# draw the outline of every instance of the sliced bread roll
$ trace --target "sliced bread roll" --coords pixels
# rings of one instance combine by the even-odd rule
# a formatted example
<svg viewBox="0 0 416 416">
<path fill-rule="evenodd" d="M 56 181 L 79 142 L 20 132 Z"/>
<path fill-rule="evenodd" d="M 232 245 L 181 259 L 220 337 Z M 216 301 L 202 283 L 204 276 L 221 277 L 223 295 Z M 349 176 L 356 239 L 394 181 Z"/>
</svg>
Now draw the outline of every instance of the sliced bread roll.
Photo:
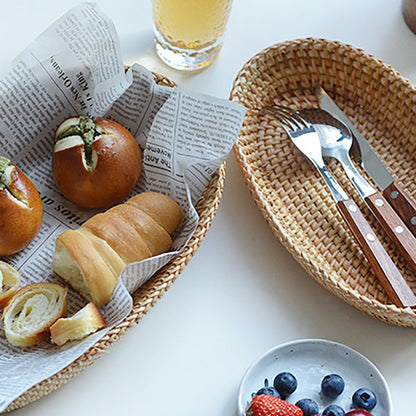
<svg viewBox="0 0 416 416">
<path fill-rule="evenodd" d="M 145 192 L 136 195 L 126 201 L 126 204 L 134 206 L 145 212 L 166 230 L 168 234 L 172 234 L 180 225 L 183 216 L 182 211 L 178 204 L 172 199 L 163 194 L 155 192 Z"/>
<path fill-rule="evenodd" d="M 22 347 L 27 347 L 35 345 L 48 338 L 50 333 L 49 329 L 52 324 L 58 319 L 66 315 L 67 290 L 59 285 L 51 283 L 34 283 L 26 286 L 16 292 L 6 307 L 3 312 L 5 334 L 7 339 L 12 345 Z"/>
<path fill-rule="evenodd" d="M 99 307 L 105 304 L 110 298 L 117 281 L 113 273 L 101 256 L 87 237 L 73 230 L 67 230 L 60 235 L 56 240 L 52 268 L 58 275 L 77 291 L 88 301 L 93 302 Z"/>
<path fill-rule="evenodd" d="M 2 309 L 6 306 L 8 302 L 16 292 L 19 288 L 21 278 L 19 272 L 6 262 L 0 261 L 0 309 Z"/>
<path fill-rule="evenodd" d="M 62 345 L 69 341 L 82 339 L 98 330 L 106 327 L 106 323 L 101 313 L 94 303 L 89 303 L 83 308 L 71 317 L 58 319 L 50 328 L 51 338 L 54 343 L 58 345 Z"/>
</svg>

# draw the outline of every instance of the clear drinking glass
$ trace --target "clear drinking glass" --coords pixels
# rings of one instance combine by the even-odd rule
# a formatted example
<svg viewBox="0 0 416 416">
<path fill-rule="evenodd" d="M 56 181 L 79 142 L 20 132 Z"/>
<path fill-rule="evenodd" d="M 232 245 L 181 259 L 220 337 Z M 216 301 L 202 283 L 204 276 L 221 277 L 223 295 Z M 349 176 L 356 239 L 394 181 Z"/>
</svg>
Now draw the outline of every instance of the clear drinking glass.
<svg viewBox="0 0 416 416">
<path fill-rule="evenodd" d="M 153 15 L 156 49 L 160 58 L 171 67 L 182 70 L 196 70 L 210 65 L 218 55 L 222 44 L 223 35 L 227 24 L 231 8 L 232 0 L 153 0 Z"/>
<path fill-rule="evenodd" d="M 404 19 L 409 28 L 415 33 L 416 33 L 416 0 L 402 0 L 402 11 Z"/>
</svg>

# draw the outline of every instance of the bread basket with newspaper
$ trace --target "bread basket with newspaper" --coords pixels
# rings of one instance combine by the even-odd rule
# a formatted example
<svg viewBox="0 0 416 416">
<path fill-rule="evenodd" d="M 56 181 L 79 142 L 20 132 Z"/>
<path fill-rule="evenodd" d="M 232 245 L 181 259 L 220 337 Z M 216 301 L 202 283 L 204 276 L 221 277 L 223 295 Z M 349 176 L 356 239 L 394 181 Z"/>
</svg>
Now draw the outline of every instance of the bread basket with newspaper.
<svg viewBox="0 0 416 416">
<path fill-rule="evenodd" d="M 65 119 L 83 114 L 91 118 L 102 117 L 117 121 L 132 133 L 143 152 L 142 174 L 129 198 L 146 190 L 167 195 L 179 205 L 183 213 L 183 219 L 178 229 L 172 233 L 172 246 L 168 252 L 128 264 L 123 268 L 110 300 L 100 309 L 108 326 L 82 340 L 66 344 L 64 348 L 45 342 L 30 348 L 19 348 L 8 345 L 0 325 L 0 412 L 21 407 L 56 389 L 98 359 L 110 345 L 141 319 L 169 288 L 195 253 L 210 226 L 221 198 L 225 174 L 225 160 L 237 137 L 245 112 L 244 107 L 236 103 L 177 88 L 174 82 L 137 64 L 126 69 L 121 58 L 119 45 L 113 24 L 93 4 L 87 3 L 74 8 L 55 23 L 13 61 L 1 80 L 0 103 L 3 119 L 0 131 L 3 154 L 26 172 L 40 193 L 44 212 L 42 226 L 37 236 L 22 252 L 2 259 L 19 270 L 22 276 L 22 286 L 39 281 L 64 284 L 51 269 L 56 238 L 68 229 L 77 229 L 101 210 L 82 209 L 70 202 L 60 193 L 53 180 L 51 162 L 56 127 Z M 75 291 L 68 287 L 68 316 L 85 306 L 85 300 Z"/>
</svg>

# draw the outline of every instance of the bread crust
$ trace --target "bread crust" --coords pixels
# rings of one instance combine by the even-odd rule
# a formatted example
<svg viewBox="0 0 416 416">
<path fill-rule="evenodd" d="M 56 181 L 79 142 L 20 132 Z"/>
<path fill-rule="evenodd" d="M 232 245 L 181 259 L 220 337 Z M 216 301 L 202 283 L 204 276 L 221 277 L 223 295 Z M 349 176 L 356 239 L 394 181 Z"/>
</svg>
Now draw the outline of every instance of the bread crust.
<svg viewBox="0 0 416 416">
<path fill-rule="evenodd" d="M 92 301 L 99 307 L 103 306 L 110 298 L 117 281 L 112 272 L 91 243 L 85 236 L 73 230 L 66 230 L 57 238 L 53 262 L 53 269 L 62 279 L 81 293 L 86 300 Z M 87 294 L 79 290 L 74 280 L 74 276 L 69 273 L 63 273 L 62 270 L 70 270 L 72 266 L 78 267 L 87 286 Z M 57 264 L 57 259 L 60 253 L 59 252 L 66 249 L 70 257 L 68 261 L 72 264 Z"/>
<path fill-rule="evenodd" d="M 43 211 L 42 202 L 39 193 L 31 181 L 17 167 L 12 166 L 8 173 L 10 184 L 2 190 L 0 187 L 0 257 L 14 254 L 26 248 L 35 237 L 39 231 L 42 223 Z"/>
<path fill-rule="evenodd" d="M 143 259 L 151 257 L 151 252 L 143 239 L 131 225 L 119 217 L 108 212 L 95 215 L 83 224 L 82 227 L 89 229 L 95 235 L 103 239 L 116 251 L 126 264 L 143 260 Z"/>
<path fill-rule="evenodd" d="M 163 194 L 149 191 L 138 194 L 127 200 L 125 204 L 133 205 L 146 213 L 166 230 L 168 234 L 172 234 L 179 226 L 183 217 L 182 211 L 178 204 L 172 199 Z"/>
<path fill-rule="evenodd" d="M 109 213 L 118 216 L 131 225 L 141 236 L 150 250 L 152 256 L 154 256 L 168 251 L 172 244 L 172 240 L 170 236 L 162 226 L 161 226 L 147 214 L 133 205 L 124 204 L 120 204 L 107 211 Z"/>
<path fill-rule="evenodd" d="M 82 227 L 75 231 L 80 233 L 87 237 L 97 251 L 108 266 L 109 266 L 113 273 L 115 278 L 118 279 L 118 278 L 126 264 L 122 259 L 108 243 L 104 240 L 98 237 L 85 227 Z"/>
<path fill-rule="evenodd" d="M 97 118 L 93 122 L 105 132 L 93 142 L 92 149 L 96 157 L 96 166 L 91 170 L 87 169 L 85 162 L 85 153 L 84 144 L 79 143 L 61 150 L 56 144 L 52 160 L 53 177 L 58 188 L 67 199 L 79 206 L 85 208 L 106 208 L 121 201 L 130 194 L 138 180 L 142 167 L 142 153 L 136 140 L 128 130 L 114 121 L 101 118 Z"/>
</svg>

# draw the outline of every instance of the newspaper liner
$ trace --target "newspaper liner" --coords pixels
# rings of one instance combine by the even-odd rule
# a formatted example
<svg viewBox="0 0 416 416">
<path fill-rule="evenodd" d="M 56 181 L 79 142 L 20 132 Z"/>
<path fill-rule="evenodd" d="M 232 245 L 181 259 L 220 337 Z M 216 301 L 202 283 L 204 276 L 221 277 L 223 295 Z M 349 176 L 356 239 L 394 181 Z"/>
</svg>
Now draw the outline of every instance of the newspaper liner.
<svg viewBox="0 0 416 416">
<path fill-rule="evenodd" d="M 136 63 L 126 72 L 121 57 L 119 41 L 113 23 L 92 3 L 86 3 L 74 8 L 53 24 L 16 58 L 0 79 L 0 154 L 10 159 L 27 174 L 40 192 L 44 208 L 44 217 L 41 230 L 29 247 L 17 255 L 3 259 L 18 269 L 22 275 L 23 285 L 40 281 L 61 282 L 51 269 L 51 261 L 56 237 L 67 228 L 77 228 L 88 218 L 99 211 L 80 210 L 62 197 L 54 184 L 51 173 L 51 161 L 56 127 L 67 117 L 83 114 L 93 117 L 103 116 L 117 121 L 129 129 L 144 150 L 143 174 L 133 193 L 152 190 L 167 194 L 179 203 L 184 213 L 184 220 L 175 236 L 172 251 L 125 267 L 111 299 L 101 310 L 109 327 L 80 342 L 74 342 L 58 347 L 46 342 L 34 347 L 24 349 L 11 346 L 5 338 L 2 320 L 0 323 L 0 412 L 26 390 L 63 369 L 86 351 L 112 328 L 125 318 L 133 307 L 130 294 L 181 251 L 192 235 L 198 223 L 198 215 L 193 207 L 217 169 L 226 158 L 239 133 L 245 113 L 244 107 L 232 102 L 176 88 L 157 85 L 149 71 Z M 68 316 L 80 309 L 86 302 L 70 288 L 68 300 Z"/>
</svg>

